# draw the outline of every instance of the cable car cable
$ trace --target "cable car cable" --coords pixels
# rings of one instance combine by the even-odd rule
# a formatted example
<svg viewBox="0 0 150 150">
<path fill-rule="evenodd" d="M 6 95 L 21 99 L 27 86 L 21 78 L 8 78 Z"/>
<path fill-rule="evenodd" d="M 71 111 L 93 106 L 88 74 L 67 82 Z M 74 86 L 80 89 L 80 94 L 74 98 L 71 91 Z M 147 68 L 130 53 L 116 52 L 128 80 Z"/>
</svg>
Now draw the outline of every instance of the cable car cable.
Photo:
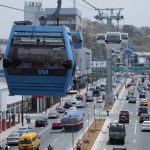
<svg viewBox="0 0 150 150">
<path fill-rule="evenodd" d="M 75 3 L 80 6 L 90 10 L 94 10 L 95 12 L 95 9 L 92 9 L 81 4 L 77 2 Z M 74 2 L 74 0 L 70 0 L 70 1 Z"/>
</svg>

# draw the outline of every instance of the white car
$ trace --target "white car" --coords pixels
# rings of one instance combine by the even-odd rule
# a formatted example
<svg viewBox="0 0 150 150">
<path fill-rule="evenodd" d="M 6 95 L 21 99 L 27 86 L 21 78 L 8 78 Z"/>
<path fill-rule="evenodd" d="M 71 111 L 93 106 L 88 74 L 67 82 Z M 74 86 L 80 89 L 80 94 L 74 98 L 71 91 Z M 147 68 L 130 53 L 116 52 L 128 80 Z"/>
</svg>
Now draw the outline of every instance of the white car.
<svg viewBox="0 0 150 150">
<path fill-rule="evenodd" d="M 72 107 L 70 107 L 69 110 L 76 110 L 78 109 L 74 106 Z"/>
<path fill-rule="evenodd" d="M 132 96 L 133 97 L 129 97 L 128 100 L 129 103 L 136 103 L 136 97 Z"/>
<path fill-rule="evenodd" d="M 21 134 L 29 132 L 33 132 L 32 126 L 31 128 L 29 125 L 25 125 L 27 126 L 23 126 L 18 129 L 17 133 Z"/>
<path fill-rule="evenodd" d="M 104 100 L 103 99 L 100 95 L 99 97 L 96 97 L 96 102 L 99 103 L 103 103 Z"/>
<path fill-rule="evenodd" d="M 86 103 L 85 103 L 81 101 L 80 101 L 76 103 L 76 108 L 82 108 L 86 107 Z"/>
<path fill-rule="evenodd" d="M 144 121 L 141 128 L 141 131 L 150 131 L 150 121 Z"/>
</svg>

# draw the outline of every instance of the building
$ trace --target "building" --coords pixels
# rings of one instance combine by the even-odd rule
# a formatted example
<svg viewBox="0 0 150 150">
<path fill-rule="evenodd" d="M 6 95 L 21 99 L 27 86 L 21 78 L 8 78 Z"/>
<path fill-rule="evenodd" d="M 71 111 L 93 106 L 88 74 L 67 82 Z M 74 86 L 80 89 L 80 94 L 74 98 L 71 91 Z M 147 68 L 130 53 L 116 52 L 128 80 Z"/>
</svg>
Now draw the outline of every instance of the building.
<svg viewBox="0 0 150 150">
<path fill-rule="evenodd" d="M 47 8 L 43 9 L 42 7 L 42 3 L 40 2 L 33 2 L 29 1 L 31 2 L 25 2 L 24 10 L 25 10 L 24 16 L 24 20 L 27 21 L 31 21 L 34 25 L 38 25 L 40 24 L 39 20 L 40 16 L 44 16 L 51 15 L 55 12 L 56 8 Z M 61 25 L 65 25 L 69 27 L 70 27 L 71 31 L 81 31 L 82 27 L 82 21 L 81 12 L 76 8 L 61 8 L 60 12 L 60 16 L 59 23 Z M 47 22 L 48 25 L 52 25 L 56 24 L 56 20 L 54 20 L 52 19 Z M 29 13 L 29 11 L 32 12 L 36 12 L 34 13 Z"/>
<path fill-rule="evenodd" d="M 102 60 L 93 60 L 91 64 L 92 69 L 92 73 L 97 75 L 99 77 L 106 77 L 106 74 L 107 62 Z"/>
<path fill-rule="evenodd" d="M 138 64 L 142 64 L 150 66 L 150 52 L 134 52 L 134 56 Z"/>
<path fill-rule="evenodd" d="M 84 76 L 88 74 L 91 74 L 92 73 L 91 64 L 92 58 L 92 54 L 91 49 L 89 49 L 84 47 L 81 49 L 74 49 L 75 53 L 74 51 L 74 56 L 76 63 L 76 68 L 77 66 L 76 71 L 76 77 L 80 77 Z"/>
</svg>

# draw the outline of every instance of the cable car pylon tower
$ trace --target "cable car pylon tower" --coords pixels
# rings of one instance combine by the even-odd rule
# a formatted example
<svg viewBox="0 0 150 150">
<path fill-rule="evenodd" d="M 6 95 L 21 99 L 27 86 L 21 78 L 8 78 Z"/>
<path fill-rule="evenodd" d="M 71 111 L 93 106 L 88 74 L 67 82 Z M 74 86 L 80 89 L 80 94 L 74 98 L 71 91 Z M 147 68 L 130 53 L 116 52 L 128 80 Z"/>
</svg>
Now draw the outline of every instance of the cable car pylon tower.
<svg viewBox="0 0 150 150">
<path fill-rule="evenodd" d="M 107 32 L 112 32 L 112 21 L 115 20 L 116 20 L 118 24 L 118 29 L 119 27 L 119 21 L 123 19 L 124 19 L 123 15 L 121 15 L 121 11 L 125 8 L 108 8 L 104 9 L 95 9 L 98 11 L 98 15 L 96 16 L 95 17 L 96 20 L 100 20 L 100 21 L 105 19 L 107 22 Z M 114 99 L 113 97 L 112 86 L 112 49 L 106 49 L 106 53 L 107 69 L 106 68 L 107 76 L 107 88 L 105 102 L 106 105 L 113 103 Z M 110 12 L 110 14 L 109 15 L 104 12 Z"/>
</svg>

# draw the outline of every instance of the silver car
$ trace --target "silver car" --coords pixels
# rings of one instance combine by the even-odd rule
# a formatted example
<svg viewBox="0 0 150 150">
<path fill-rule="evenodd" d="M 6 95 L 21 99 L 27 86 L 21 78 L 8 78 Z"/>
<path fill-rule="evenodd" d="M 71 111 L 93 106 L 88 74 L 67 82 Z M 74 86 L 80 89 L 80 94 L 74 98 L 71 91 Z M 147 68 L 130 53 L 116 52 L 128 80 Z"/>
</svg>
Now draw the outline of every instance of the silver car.
<svg viewBox="0 0 150 150">
<path fill-rule="evenodd" d="M 33 132 L 33 130 L 31 126 L 27 125 L 20 127 L 17 132 L 17 133 L 21 134 L 29 132 Z"/>
<path fill-rule="evenodd" d="M 144 121 L 141 128 L 141 131 L 150 131 L 150 121 Z"/>
<path fill-rule="evenodd" d="M 10 145 L 18 145 L 18 141 L 20 134 L 16 132 L 12 132 L 7 138 L 7 144 Z"/>
</svg>

